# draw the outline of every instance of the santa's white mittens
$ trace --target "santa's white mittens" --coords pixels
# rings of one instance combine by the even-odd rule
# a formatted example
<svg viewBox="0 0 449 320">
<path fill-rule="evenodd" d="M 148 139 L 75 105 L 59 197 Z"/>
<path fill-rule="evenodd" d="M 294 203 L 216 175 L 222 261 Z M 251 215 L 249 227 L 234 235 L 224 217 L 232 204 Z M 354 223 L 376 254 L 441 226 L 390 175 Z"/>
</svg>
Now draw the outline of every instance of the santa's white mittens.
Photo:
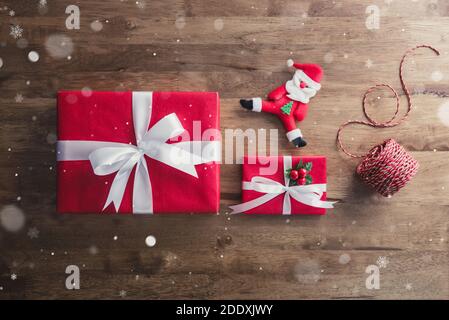
<svg viewBox="0 0 449 320">
<path fill-rule="evenodd" d="M 286 135 L 288 139 L 290 142 L 296 139 L 297 138 L 302 137 L 302 133 L 300 129 L 298 128 L 293 130 L 292 130 L 286 133 Z"/>
<path fill-rule="evenodd" d="M 259 98 L 253 98 L 252 100 L 253 104 L 253 108 L 252 111 L 257 112 L 261 112 L 262 110 L 262 99 L 258 97 Z"/>
</svg>

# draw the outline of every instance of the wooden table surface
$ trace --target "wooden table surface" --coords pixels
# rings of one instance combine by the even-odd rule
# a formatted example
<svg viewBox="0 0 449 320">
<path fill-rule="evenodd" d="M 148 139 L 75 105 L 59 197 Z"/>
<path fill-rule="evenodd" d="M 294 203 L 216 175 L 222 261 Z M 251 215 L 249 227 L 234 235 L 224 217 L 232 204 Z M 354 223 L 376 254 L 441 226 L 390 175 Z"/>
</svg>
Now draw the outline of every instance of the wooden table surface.
<svg viewBox="0 0 449 320">
<path fill-rule="evenodd" d="M 0 299 L 22 298 L 29 299 L 143 299 L 193 298 L 198 299 L 359 299 L 449 299 L 448 234 L 449 202 L 449 98 L 449 0 L 407 0 L 313 0 L 209 1 L 193 0 L 140 1 L 123 0 L 49 1 L 38 6 L 38 1 L 0 0 L 0 211 Z M 320 154 L 328 157 L 328 196 L 339 204 L 325 216 L 229 216 L 227 207 L 240 201 L 241 166 L 224 163 L 221 168 L 221 212 L 217 215 L 167 215 L 143 216 L 58 215 L 55 210 L 56 188 L 55 156 L 56 124 L 56 92 L 60 89 L 80 89 L 88 87 L 93 90 L 218 91 L 221 97 L 221 129 L 279 129 L 279 153 L 299 155 Z M 408 48 L 421 43 L 430 43 L 441 50 L 440 58 L 423 49 L 409 60 L 404 70 L 416 107 L 407 122 L 396 128 L 378 130 L 357 126 L 348 129 L 344 136 L 351 151 L 362 152 L 385 138 L 394 137 L 420 161 L 420 170 L 411 183 L 391 199 L 382 198 L 360 183 L 354 173 L 357 161 L 350 159 L 337 149 L 335 139 L 337 127 L 346 120 L 362 118 L 361 97 L 368 87 L 378 82 L 387 82 L 399 90 L 398 66 L 401 55 Z M 281 125 L 273 116 L 242 111 L 238 98 L 264 95 L 292 76 L 284 63 L 288 58 L 321 64 L 325 71 L 321 92 L 311 101 L 308 118 L 300 125 L 310 145 L 301 150 L 293 149 L 284 137 Z M 370 110 L 379 119 L 387 119 L 393 113 L 394 101 L 388 91 L 370 96 Z M 77 4 L 81 11 L 80 30 L 67 30 L 65 8 L 71 4 Z M 65 268 L 76 264 L 81 270 L 81 290 L 67 290 Z M 380 265 L 380 289 L 367 289 L 365 269 L 370 265 Z M 56 52 L 47 42 L 56 35 L 67 40 L 68 47 Z M 367 28 L 366 20 L 378 8 L 380 13 L 379 29 Z M 11 25 L 23 28 L 22 41 L 10 35 Z M 157 239 L 156 247 L 147 247 L 144 240 L 150 234 Z M 39 60 L 33 63 L 27 58 L 30 51 L 39 52 Z M 400 90 L 403 112 L 406 100 Z M 64 58 L 53 58 L 59 52 Z"/>
</svg>

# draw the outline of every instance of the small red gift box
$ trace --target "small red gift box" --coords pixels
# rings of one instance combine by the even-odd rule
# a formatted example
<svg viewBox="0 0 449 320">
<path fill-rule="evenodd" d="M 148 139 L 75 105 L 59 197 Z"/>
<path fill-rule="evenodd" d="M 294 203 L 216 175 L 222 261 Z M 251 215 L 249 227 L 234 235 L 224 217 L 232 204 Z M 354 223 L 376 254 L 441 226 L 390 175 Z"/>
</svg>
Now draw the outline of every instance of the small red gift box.
<svg viewBox="0 0 449 320">
<path fill-rule="evenodd" d="M 273 156 L 263 157 L 245 156 L 243 164 L 242 204 L 231 206 L 233 213 L 238 213 L 243 212 L 249 214 L 305 214 L 322 215 L 326 213 L 326 208 L 333 208 L 333 203 L 326 201 L 326 158 L 321 156 L 283 156 L 275 157 Z"/>
<path fill-rule="evenodd" d="M 116 213 L 136 213 L 217 212 L 219 208 L 219 163 L 220 159 L 219 98 L 217 93 L 191 92 L 105 92 L 63 91 L 58 93 L 58 145 L 57 150 L 58 164 L 57 169 L 58 181 L 57 212 L 78 213 Z"/>
</svg>

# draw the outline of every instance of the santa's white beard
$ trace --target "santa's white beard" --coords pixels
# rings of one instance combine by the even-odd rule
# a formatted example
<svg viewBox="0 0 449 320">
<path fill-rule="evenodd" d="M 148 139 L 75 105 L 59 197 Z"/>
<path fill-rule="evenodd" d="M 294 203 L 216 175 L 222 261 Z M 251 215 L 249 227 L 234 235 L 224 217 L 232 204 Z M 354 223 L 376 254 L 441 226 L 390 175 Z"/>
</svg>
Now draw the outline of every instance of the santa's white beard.
<svg viewBox="0 0 449 320">
<path fill-rule="evenodd" d="M 287 95 L 290 99 L 304 103 L 307 103 L 311 100 L 309 99 L 315 96 L 317 92 L 315 89 L 306 87 L 304 88 L 300 88 L 300 86 L 301 80 L 299 72 L 295 72 L 292 79 L 286 82 L 286 89 L 289 94 Z"/>
</svg>

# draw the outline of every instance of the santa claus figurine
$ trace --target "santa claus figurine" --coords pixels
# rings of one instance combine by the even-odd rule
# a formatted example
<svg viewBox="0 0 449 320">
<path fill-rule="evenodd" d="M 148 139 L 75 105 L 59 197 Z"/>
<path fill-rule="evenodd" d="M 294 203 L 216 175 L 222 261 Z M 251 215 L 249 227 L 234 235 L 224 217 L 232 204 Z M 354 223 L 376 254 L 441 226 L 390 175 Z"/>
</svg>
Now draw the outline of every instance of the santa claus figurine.
<svg viewBox="0 0 449 320">
<path fill-rule="evenodd" d="M 263 100 L 260 98 L 254 98 L 250 100 L 239 100 L 243 108 L 257 112 L 267 112 L 278 116 L 282 122 L 287 132 L 287 138 L 297 147 L 303 147 L 307 144 L 303 137 L 301 131 L 296 125 L 296 121 L 301 121 L 306 117 L 309 100 L 314 97 L 321 87 L 320 82 L 322 78 L 323 74 L 322 68 L 316 64 L 303 64 L 295 63 L 290 58 L 287 62 L 288 67 L 293 67 L 296 69 L 292 79 L 288 81 L 268 94 L 268 100 Z"/>
</svg>

